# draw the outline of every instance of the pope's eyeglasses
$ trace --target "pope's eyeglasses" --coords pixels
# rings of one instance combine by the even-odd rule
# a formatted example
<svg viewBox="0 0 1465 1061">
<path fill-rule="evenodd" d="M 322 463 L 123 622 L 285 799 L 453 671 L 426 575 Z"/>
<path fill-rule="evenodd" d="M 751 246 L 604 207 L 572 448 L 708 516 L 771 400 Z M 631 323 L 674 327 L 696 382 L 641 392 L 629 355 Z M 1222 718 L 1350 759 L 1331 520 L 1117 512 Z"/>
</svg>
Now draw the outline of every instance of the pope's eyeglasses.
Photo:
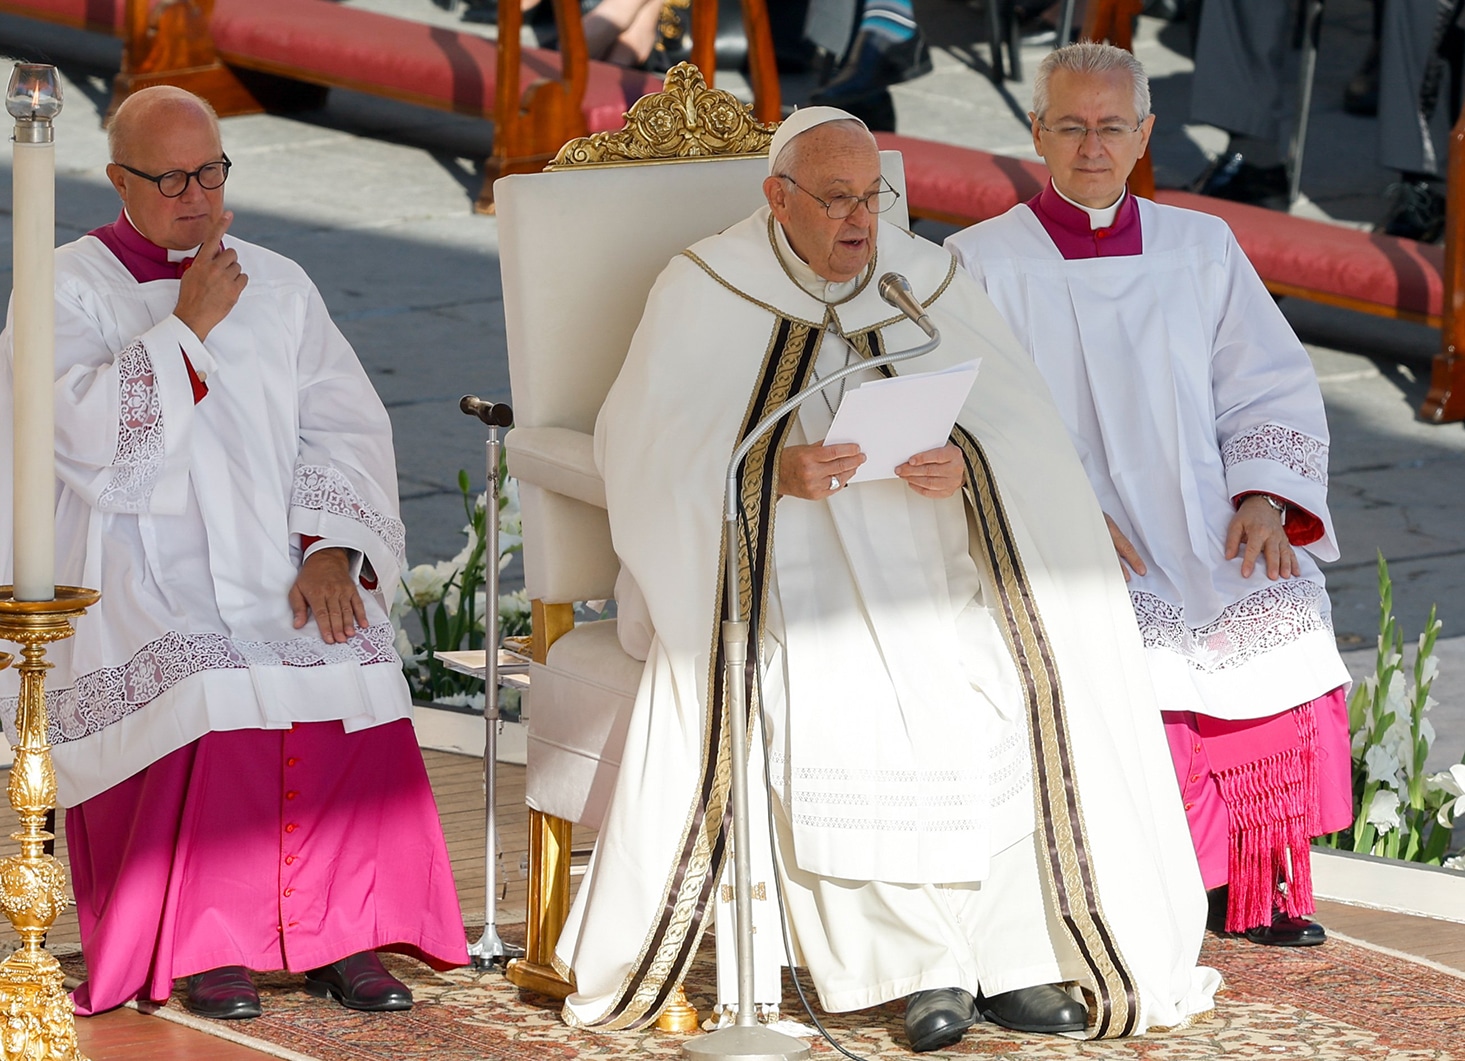
<svg viewBox="0 0 1465 1061">
<path fill-rule="evenodd" d="M 1037 123 L 1040 128 L 1072 146 L 1077 146 L 1085 141 L 1090 133 L 1095 133 L 1105 146 L 1117 146 L 1126 142 L 1127 138 L 1138 132 L 1142 123 L 1138 123 L 1132 126 L 1116 123 L 1108 123 L 1095 128 L 1077 124 L 1064 124 L 1054 127 L 1048 127 L 1040 118 Z"/>
<path fill-rule="evenodd" d="M 808 195 L 823 206 L 831 219 L 840 220 L 850 217 L 860 205 L 864 204 L 866 211 L 873 215 L 884 212 L 893 207 L 900 197 L 900 193 L 888 184 L 882 176 L 881 181 L 884 187 L 860 197 L 845 195 L 834 196 L 826 200 L 803 188 L 789 174 L 779 174 L 779 178 L 787 180 L 796 188 Z"/>
<path fill-rule="evenodd" d="M 193 171 L 172 170 L 159 175 L 152 175 L 124 164 L 116 163 L 123 169 L 136 176 L 156 184 L 160 193 L 166 198 L 179 198 L 186 192 L 190 180 L 195 180 L 203 190 L 215 190 L 225 183 L 232 164 L 225 153 L 221 161 L 209 163 Z"/>
</svg>

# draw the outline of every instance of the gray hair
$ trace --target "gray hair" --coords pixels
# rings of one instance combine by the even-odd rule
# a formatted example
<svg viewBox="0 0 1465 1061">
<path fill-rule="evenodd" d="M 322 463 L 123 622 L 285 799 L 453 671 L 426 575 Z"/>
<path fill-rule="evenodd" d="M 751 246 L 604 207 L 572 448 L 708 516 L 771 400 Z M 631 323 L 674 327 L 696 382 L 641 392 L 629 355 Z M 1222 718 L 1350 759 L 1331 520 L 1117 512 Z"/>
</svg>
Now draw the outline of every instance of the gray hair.
<svg viewBox="0 0 1465 1061">
<path fill-rule="evenodd" d="M 822 129 L 843 128 L 865 132 L 873 144 L 874 139 L 864 124 L 857 119 L 852 118 L 826 122 L 807 130 L 794 137 L 784 146 L 774 160 L 772 171 L 774 175 L 790 175 L 800 162 L 801 150 L 801 141 L 805 141 L 808 134 Z"/>
<path fill-rule="evenodd" d="M 1080 75 L 1101 74 L 1117 71 L 1125 73 L 1129 76 L 1133 89 L 1133 102 L 1137 121 L 1142 122 L 1149 116 L 1151 104 L 1148 77 L 1140 63 L 1131 52 L 1107 43 L 1081 41 L 1049 52 L 1040 63 L 1034 78 L 1033 97 L 1033 110 L 1040 120 L 1045 116 L 1049 103 L 1049 81 L 1055 71 L 1064 70 Z"/>
</svg>

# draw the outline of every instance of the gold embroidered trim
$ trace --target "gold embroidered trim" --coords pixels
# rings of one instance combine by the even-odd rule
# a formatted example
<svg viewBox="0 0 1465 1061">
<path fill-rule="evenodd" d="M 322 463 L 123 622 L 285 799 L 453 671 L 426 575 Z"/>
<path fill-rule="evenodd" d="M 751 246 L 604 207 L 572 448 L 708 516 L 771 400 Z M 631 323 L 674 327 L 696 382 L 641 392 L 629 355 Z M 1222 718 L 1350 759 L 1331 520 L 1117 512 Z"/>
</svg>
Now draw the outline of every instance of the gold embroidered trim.
<svg viewBox="0 0 1465 1061">
<path fill-rule="evenodd" d="M 773 315 L 780 318 L 795 321 L 813 328 L 821 327 L 819 323 L 790 315 L 785 311 L 765 302 L 738 288 L 719 274 L 704 260 L 688 248 L 681 253 L 698 265 L 714 280 L 730 292 Z"/>
<path fill-rule="evenodd" d="M 643 1027 L 655 1020 L 687 973 L 716 898 L 730 839 L 730 791 L 731 757 L 720 630 L 726 591 L 724 569 L 729 548 L 737 549 L 739 594 L 756 644 L 761 644 L 772 549 L 778 457 L 792 422 L 792 413 L 754 444 L 737 473 L 747 532 L 733 543 L 721 540 L 716 578 L 707 704 L 704 709 L 699 794 L 682 829 L 681 854 L 665 882 L 661 910 L 605 1015 L 589 1025 L 603 1031 Z M 799 389 L 810 374 L 822 332 L 813 325 L 775 314 L 774 329 L 738 435 L 739 443 L 755 424 Z M 746 706 L 751 720 L 759 709 L 757 684 L 750 681 Z"/>
<path fill-rule="evenodd" d="M 1002 626 L 1025 689 L 1035 781 L 1034 792 L 1039 854 L 1043 877 L 1066 933 L 1091 974 L 1088 985 L 1098 1000 L 1093 1038 L 1121 1037 L 1132 1034 L 1140 1017 L 1137 987 L 1104 916 L 1088 859 L 1089 844 L 1078 795 L 1073 786 L 1072 738 L 1067 726 L 1066 708 L 1055 660 L 988 461 L 975 437 L 958 425 L 951 438 L 963 451 L 967 469 L 968 499 L 972 502 L 981 532 L 978 551 L 995 582 Z"/>
</svg>

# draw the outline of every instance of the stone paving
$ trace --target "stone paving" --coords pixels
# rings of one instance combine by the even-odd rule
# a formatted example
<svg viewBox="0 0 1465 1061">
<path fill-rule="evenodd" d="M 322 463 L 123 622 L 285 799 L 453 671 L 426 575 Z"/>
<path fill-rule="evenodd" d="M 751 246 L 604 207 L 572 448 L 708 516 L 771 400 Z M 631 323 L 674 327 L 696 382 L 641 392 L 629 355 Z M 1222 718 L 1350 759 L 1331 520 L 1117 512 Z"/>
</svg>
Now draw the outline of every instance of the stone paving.
<svg viewBox="0 0 1465 1061">
<path fill-rule="evenodd" d="M 226 119 L 223 135 L 235 167 L 228 186 L 236 233 L 293 257 L 307 269 L 377 385 L 393 417 L 410 557 L 415 562 L 443 559 L 459 550 L 464 519 L 455 481 L 460 467 L 482 482 L 482 429 L 455 409 L 459 394 L 509 399 L 495 219 L 470 212 L 492 140 L 489 123 L 336 91 L 325 108 L 288 117 L 262 115 Z M 1433 329 L 1289 301 L 1283 307 L 1314 357 L 1332 425 L 1332 506 L 1345 556 L 1328 571 L 1338 637 L 1356 677 L 1371 668 L 1377 620 L 1375 556 L 1380 549 L 1392 564 L 1397 612 L 1411 642 L 1434 603 L 1444 624 L 1433 767 L 1459 760 L 1465 746 L 1465 426 L 1427 426 L 1413 419 L 1439 338 Z M 981 4 L 956 0 L 917 0 L 916 7 L 934 47 L 934 71 L 893 91 L 901 131 L 914 135 L 1033 158 L 1025 120 L 1029 84 L 992 84 Z M 116 216 L 116 199 L 103 174 L 107 151 L 99 125 L 121 50 L 116 41 L 0 15 L 0 55 L 58 63 L 65 81 L 66 107 L 58 122 L 58 241 L 67 241 Z M 1376 121 L 1342 114 L 1339 93 L 1367 47 L 1368 9 L 1365 0 L 1335 0 L 1328 4 L 1299 213 L 1359 226 L 1377 219 L 1390 174 L 1376 163 Z M 1143 18 L 1135 47 L 1152 74 L 1158 123 L 1154 149 L 1159 183 L 1179 186 L 1192 178 L 1226 139 L 1215 129 L 1185 125 L 1190 88 L 1187 26 Z M 359 6 L 467 29 L 449 0 L 346 0 Z M 0 295 L 9 296 L 9 153 L 0 157 Z M 803 75 L 784 78 L 786 105 L 804 100 L 813 82 Z M 1030 43 L 1022 52 L 1028 76 L 1047 47 Z M 920 231 L 937 240 L 948 230 L 923 224 Z M 740 78 L 722 74 L 721 84 L 739 91 Z"/>
</svg>

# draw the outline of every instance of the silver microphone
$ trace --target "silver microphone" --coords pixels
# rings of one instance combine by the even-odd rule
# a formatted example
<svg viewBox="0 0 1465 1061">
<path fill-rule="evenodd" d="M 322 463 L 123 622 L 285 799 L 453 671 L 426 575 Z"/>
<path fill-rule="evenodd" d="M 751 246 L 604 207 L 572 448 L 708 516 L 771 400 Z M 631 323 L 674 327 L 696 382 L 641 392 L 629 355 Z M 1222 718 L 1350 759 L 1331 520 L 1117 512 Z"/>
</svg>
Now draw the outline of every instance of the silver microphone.
<svg viewBox="0 0 1465 1061">
<path fill-rule="evenodd" d="M 935 338 L 938 333 L 925 310 L 916 299 L 908 280 L 903 276 L 894 272 L 888 272 L 881 277 L 878 283 L 878 293 L 883 300 L 900 311 L 922 329 L 928 337 Z"/>
<path fill-rule="evenodd" d="M 512 427 L 513 417 L 510 405 L 486 401 L 471 395 L 464 395 L 459 402 L 460 410 L 467 415 L 475 416 L 490 427 Z"/>
</svg>

